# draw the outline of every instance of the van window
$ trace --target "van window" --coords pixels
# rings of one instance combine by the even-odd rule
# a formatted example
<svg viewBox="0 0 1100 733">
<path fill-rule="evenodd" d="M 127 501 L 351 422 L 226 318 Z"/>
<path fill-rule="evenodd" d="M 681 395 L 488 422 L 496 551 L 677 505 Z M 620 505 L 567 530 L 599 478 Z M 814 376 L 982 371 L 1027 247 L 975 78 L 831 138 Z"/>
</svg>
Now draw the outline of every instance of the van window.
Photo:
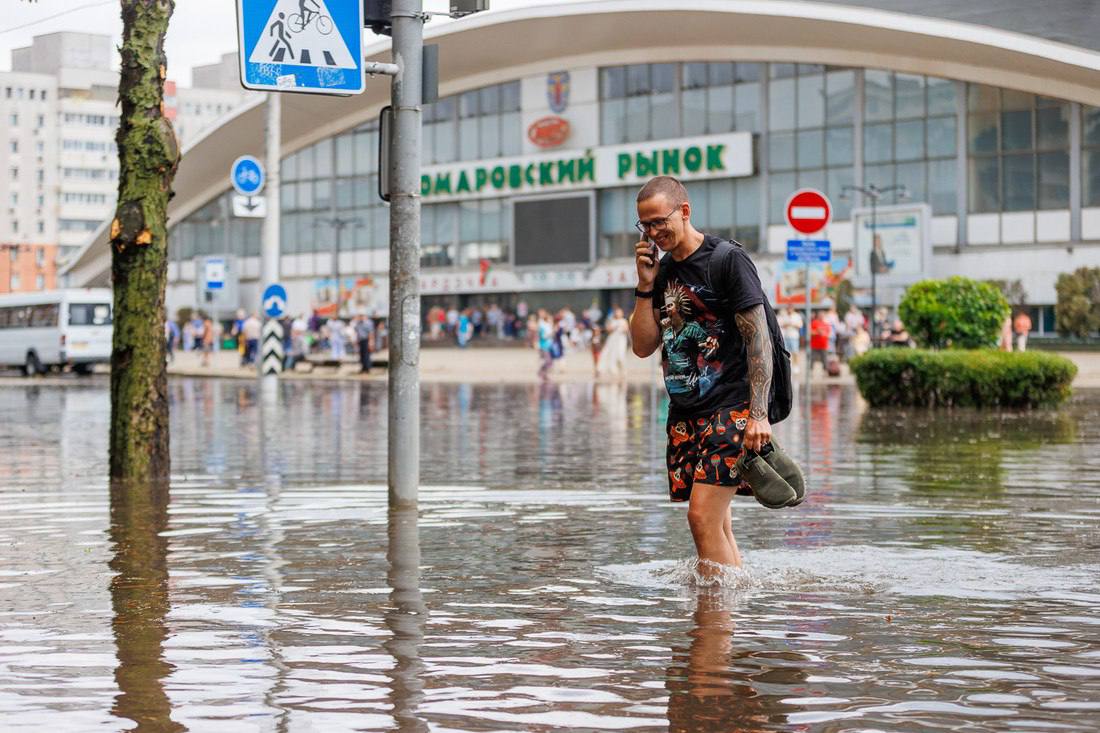
<svg viewBox="0 0 1100 733">
<path fill-rule="evenodd" d="M 11 310 L 9 317 L 9 326 L 19 328 L 23 328 L 29 326 L 31 309 L 29 306 L 17 306 Z"/>
<path fill-rule="evenodd" d="M 93 304 L 73 304 L 69 308 L 69 326 L 93 326 L 110 325 L 112 322 L 110 305 L 101 303 Z"/>
<path fill-rule="evenodd" d="M 43 305 L 34 306 L 31 311 L 31 319 L 30 326 L 33 328 L 52 328 L 58 325 L 59 306 L 56 304 L 47 304 Z"/>
</svg>

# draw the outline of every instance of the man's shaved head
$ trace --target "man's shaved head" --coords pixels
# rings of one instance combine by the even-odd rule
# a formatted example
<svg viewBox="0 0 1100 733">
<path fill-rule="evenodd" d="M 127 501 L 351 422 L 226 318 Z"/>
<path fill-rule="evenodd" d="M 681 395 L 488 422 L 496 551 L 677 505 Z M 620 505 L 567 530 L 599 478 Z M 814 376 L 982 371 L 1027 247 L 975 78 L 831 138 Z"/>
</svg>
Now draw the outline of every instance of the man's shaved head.
<svg viewBox="0 0 1100 733">
<path fill-rule="evenodd" d="M 679 180 L 670 176 L 659 176 L 651 179 L 639 190 L 637 197 L 637 202 L 642 202 L 659 195 L 663 195 L 671 206 L 679 206 L 688 200 L 687 190 Z"/>
</svg>

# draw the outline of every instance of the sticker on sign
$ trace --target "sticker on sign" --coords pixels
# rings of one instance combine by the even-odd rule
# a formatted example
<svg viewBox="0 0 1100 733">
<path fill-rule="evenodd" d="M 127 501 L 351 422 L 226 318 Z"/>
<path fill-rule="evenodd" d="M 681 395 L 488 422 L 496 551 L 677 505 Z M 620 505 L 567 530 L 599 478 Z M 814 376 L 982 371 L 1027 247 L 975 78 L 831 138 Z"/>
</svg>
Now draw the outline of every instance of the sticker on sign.
<svg viewBox="0 0 1100 733">
<path fill-rule="evenodd" d="M 822 230 L 827 226 L 831 218 L 831 204 L 823 192 L 808 188 L 795 191 L 789 198 L 785 209 L 788 223 L 797 231 L 804 234 L 811 234 Z"/>
</svg>

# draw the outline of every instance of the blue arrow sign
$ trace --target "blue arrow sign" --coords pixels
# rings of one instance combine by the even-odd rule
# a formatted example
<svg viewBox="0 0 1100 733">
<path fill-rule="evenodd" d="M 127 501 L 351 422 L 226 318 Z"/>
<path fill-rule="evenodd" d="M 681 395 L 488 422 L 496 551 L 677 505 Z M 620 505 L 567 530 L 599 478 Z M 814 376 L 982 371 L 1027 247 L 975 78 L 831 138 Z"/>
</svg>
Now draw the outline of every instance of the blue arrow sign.
<svg viewBox="0 0 1100 733">
<path fill-rule="evenodd" d="M 253 156 L 245 155 L 236 159 L 231 168 L 231 183 L 238 193 L 245 196 L 254 196 L 262 190 L 265 180 L 263 165 Z"/>
<path fill-rule="evenodd" d="M 361 93 L 365 87 L 362 52 L 363 0 L 237 0 L 240 70 L 242 86 L 249 89 L 321 93 L 346 95 Z"/>
<path fill-rule="evenodd" d="M 262 304 L 265 315 L 271 318 L 276 318 L 280 317 L 285 313 L 287 305 L 287 293 L 284 287 L 280 284 L 276 283 L 268 286 L 265 290 L 262 297 Z"/>
<path fill-rule="evenodd" d="M 829 262 L 831 258 L 831 244 L 829 240 L 788 240 L 786 260 L 790 262 L 811 263 Z"/>
</svg>

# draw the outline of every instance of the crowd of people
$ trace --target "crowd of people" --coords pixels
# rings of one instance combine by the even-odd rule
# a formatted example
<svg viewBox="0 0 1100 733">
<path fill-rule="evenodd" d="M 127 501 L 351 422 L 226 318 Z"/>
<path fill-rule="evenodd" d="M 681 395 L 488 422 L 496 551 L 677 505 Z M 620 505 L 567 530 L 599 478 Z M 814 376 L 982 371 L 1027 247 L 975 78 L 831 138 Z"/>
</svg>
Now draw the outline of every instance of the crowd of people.
<svg viewBox="0 0 1100 733">
<path fill-rule="evenodd" d="M 622 378 L 630 346 L 629 325 L 622 309 L 615 306 L 607 315 L 594 303 L 578 315 L 567 305 L 555 311 L 545 308 L 530 310 L 523 300 L 511 311 L 496 305 L 463 308 L 432 306 L 425 315 L 424 336 L 427 341 L 437 343 L 451 341 L 462 349 L 485 339 L 520 342 L 538 351 L 538 374 L 546 380 L 564 354 L 581 349 L 591 353 L 595 377 Z M 814 310 L 807 332 L 802 310 L 789 305 L 776 314 L 796 373 L 802 368 L 802 348 L 808 337 L 811 356 L 809 368 L 817 364 L 829 375 L 839 374 L 841 364 L 873 347 L 910 347 L 914 344 L 902 321 L 883 307 L 874 314 L 874 340 L 869 319 L 854 303 L 842 317 L 835 307 Z M 356 314 L 352 319 L 324 318 L 315 312 L 311 316 L 283 317 L 285 369 L 314 356 L 332 360 L 357 359 L 363 372 L 371 370 L 371 354 L 385 346 L 386 321 Z M 240 310 L 232 321 L 221 323 L 198 311 L 185 319 L 167 321 L 165 328 L 169 361 L 177 349 L 201 352 L 201 364 L 208 367 L 212 353 L 222 348 L 237 349 L 242 367 L 257 364 L 263 322 L 258 315 Z M 1023 310 L 1005 324 L 1001 349 L 1024 350 L 1032 322 Z"/>
<path fill-rule="evenodd" d="M 384 321 L 359 314 L 348 320 L 337 318 L 325 318 L 314 312 L 308 319 L 302 314 L 295 317 L 288 315 L 280 319 L 283 330 L 284 369 L 293 369 L 296 364 L 311 357 L 323 357 L 328 360 L 342 361 L 348 357 L 357 358 L 362 372 L 369 372 L 372 364 L 371 354 L 384 346 L 387 335 Z M 262 322 L 258 314 L 238 310 L 234 319 L 225 323 L 214 320 L 204 313 L 198 312 L 178 320 L 169 319 L 164 326 L 168 360 L 173 360 L 176 349 L 201 352 L 201 365 L 209 367 L 212 353 L 224 349 L 235 349 L 240 355 L 240 367 L 256 365 L 259 356 Z"/>
<path fill-rule="evenodd" d="M 629 325 L 622 309 L 616 306 L 607 314 L 595 303 L 577 315 L 568 304 L 555 311 L 545 308 L 530 309 L 522 299 L 513 310 L 507 310 L 494 303 L 484 307 L 448 308 L 433 305 L 426 313 L 425 338 L 430 342 L 452 341 L 461 348 L 488 338 L 523 343 L 538 351 L 539 359 L 538 374 L 546 380 L 558 362 L 567 352 L 585 349 L 592 354 L 594 376 L 617 378 L 624 376 L 629 345 Z"/>
<path fill-rule="evenodd" d="M 819 362 L 826 373 L 834 376 L 840 374 L 840 364 L 874 347 L 912 347 L 913 342 L 902 321 L 884 308 L 877 309 L 874 316 L 874 338 L 871 332 L 871 324 L 865 314 L 853 303 L 842 318 L 834 306 L 813 311 L 807 337 L 804 319 L 802 312 L 789 305 L 776 315 L 783 334 L 786 348 L 791 353 L 795 371 L 801 368 L 801 349 L 808 336 L 811 358 L 808 368 L 812 370 Z"/>
</svg>

